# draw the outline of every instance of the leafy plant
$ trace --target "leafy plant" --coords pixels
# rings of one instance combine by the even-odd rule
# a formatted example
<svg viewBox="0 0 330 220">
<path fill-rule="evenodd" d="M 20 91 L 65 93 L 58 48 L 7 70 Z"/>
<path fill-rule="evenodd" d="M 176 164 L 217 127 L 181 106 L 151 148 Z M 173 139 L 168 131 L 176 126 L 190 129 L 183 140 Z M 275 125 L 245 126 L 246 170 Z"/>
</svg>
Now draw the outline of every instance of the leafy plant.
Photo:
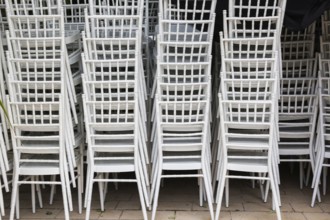
<svg viewBox="0 0 330 220">
<path fill-rule="evenodd" d="M 1 99 L 0 101 L 0 109 L 2 109 L 2 111 L 3 111 L 5 115 L 9 122 L 9 118 L 8 113 Z"/>
</svg>

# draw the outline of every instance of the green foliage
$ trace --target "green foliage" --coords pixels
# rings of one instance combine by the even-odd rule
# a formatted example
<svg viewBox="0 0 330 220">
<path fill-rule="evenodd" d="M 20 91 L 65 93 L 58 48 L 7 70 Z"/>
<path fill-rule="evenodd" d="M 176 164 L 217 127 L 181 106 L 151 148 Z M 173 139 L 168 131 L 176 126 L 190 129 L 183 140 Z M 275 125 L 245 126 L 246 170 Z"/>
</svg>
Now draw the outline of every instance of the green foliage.
<svg viewBox="0 0 330 220">
<path fill-rule="evenodd" d="M 0 101 L 0 108 L 4 113 L 6 117 L 8 120 L 9 122 L 9 118 L 8 113 L 1 99 Z"/>
</svg>

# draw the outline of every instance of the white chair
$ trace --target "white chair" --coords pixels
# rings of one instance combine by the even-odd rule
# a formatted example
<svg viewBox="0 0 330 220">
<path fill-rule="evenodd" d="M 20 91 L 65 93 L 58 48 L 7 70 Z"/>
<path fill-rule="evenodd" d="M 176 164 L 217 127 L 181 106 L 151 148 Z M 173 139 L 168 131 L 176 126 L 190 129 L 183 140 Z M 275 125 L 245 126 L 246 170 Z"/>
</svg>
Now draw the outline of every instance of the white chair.
<svg viewBox="0 0 330 220">
<path fill-rule="evenodd" d="M 328 161 L 329 155 L 329 148 L 328 144 L 329 136 L 329 95 L 327 87 L 323 87 L 322 85 L 327 85 L 328 78 L 323 76 L 320 73 L 319 78 L 320 87 L 318 93 L 319 103 L 319 107 L 320 111 L 319 112 L 317 133 L 316 142 L 316 147 L 315 166 L 315 170 L 312 184 L 312 188 L 314 188 L 312 197 L 311 206 L 314 207 L 317 194 L 318 194 L 319 190 L 320 182 L 323 186 L 323 193 L 325 196 L 326 190 L 326 175 L 327 169 L 329 165 Z M 321 180 L 322 170 L 323 172 L 323 180 Z M 318 198 L 319 202 L 321 202 L 321 198 Z"/>
<path fill-rule="evenodd" d="M 277 219 L 281 219 L 279 204 L 279 191 L 274 174 L 273 164 L 277 163 L 272 155 L 273 154 L 274 114 L 274 109 L 272 106 L 275 100 L 265 101 L 224 101 L 219 94 L 220 104 L 220 114 L 221 152 L 221 163 L 220 182 L 218 186 L 218 191 L 219 197 L 217 201 L 216 219 L 219 218 L 224 189 L 226 186 L 226 194 L 228 199 L 228 178 L 243 179 L 249 179 L 262 181 L 265 180 L 270 182 L 273 194 L 273 207 L 276 211 Z M 237 175 L 230 174 L 230 171 L 236 171 L 249 174 L 252 173 L 259 173 L 259 176 Z"/>
<path fill-rule="evenodd" d="M 281 95 L 279 102 L 279 128 L 280 130 L 279 153 L 281 157 L 280 162 L 300 162 L 300 186 L 302 189 L 304 178 L 303 163 L 307 162 L 314 174 L 315 155 L 314 142 L 314 136 L 317 116 L 316 112 L 318 111 L 317 106 L 317 97 L 314 90 L 314 94 L 302 95 L 297 94 Z M 291 156 L 290 159 L 286 157 Z"/>
<path fill-rule="evenodd" d="M 69 219 L 68 206 L 69 194 L 68 179 L 67 160 L 65 152 L 65 142 L 64 109 L 60 101 L 57 102 L 41 103 L 8 102 L 9 109 L 9 113 L 12 123 L 13 128 L 12 132 L 14 159 L 14 164 L 13 187 L 12 195 L 10 219 L 14 219 L 15 206 L 18 205 L 19 197 L 18 189 L 20 184 L 60 184 L 62 187 L 63 202 L 65 215 L 65 219 Z M 34 176 L 41 175 L 60 175 L 60 181 L 42 181 Z M 31 181 L 19 180 L 21 176 L 31 176 Z M 30 156 L 26 158 L 22 157 L 25 154 Z"/>
<path fill-rule="evenodd" d="M 153 163 L 156 166 L 154 183 L 152 187 L 152 196 L 153 200 L 152 219 L 154 220 L 158 203 L 159 191 L 161 179 L 166 178 L 175 178 L 194 177 L 203 178 L 200 182 L 200 193 L 203 194 L 203 188 L 205 190 L 211 217 L 214 220 L 213 205 L 213 196 L 211 182 L 211 178 L 209 158 L 207 153 L 207 149 L 209 144 L 208 134 L 209 120 L 209 109 L 210 105 L 208 99 L 205 101 L 177 101 L 168 102 L 159 100 L 156 96 L 156 118 L 157 133 L 156 137 L 157 145 L 157 160 Z M 198 171 L 198 174 L 167 174 L 163 171 Z"/>
<path fill-rule="evenodd" d="M 89 219 L 93 183 L 98 182 L 100 191 L 101 209 L 104 209 L 103 202 L 103 183 L 110 182 L 137 182 L 144 219 L 147 219 L 146 206 L 147 189 L 144 183 L 144 178 L 142 168 L 140 152 L 141 144 L 139 128 L 139 113 L 137 99 L 135 96 L 132 101 L 114 101 L 110 102 L 94 101 L 88 101 L 84 100 L 85 118 L 86 128 L 88 140 L 88 164 L 86 192 L 87 209 L 86 214 L 86 219 Z M 124 173 L 126 172 L 135 172 L 136 179 L 107 178 L 101 173 Z"/>
</svg>

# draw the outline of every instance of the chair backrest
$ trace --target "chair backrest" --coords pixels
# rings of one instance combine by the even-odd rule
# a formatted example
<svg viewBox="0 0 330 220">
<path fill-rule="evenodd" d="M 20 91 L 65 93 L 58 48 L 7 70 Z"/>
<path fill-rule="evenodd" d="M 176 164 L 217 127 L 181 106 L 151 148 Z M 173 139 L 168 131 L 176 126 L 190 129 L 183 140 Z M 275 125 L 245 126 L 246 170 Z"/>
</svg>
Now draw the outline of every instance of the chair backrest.
<svg viewBox="0 0 330 220">
<path fill-rule="evenodd" d="M 212 47 L 212 43 L 208 42 L 203 43 L 197 42 L 192 43 L 172 42 L 159 42 L 158 45 L 159 45 L 157 49 L 158 51 L 158 56 L 159 62 L 174 63 L 208 63 L 211 57 Z"/>
<path fill-rule="evenodd" d="M 263 17 L 228 17 L 226 11 L 224 11 L 224 36 L 227 38 L 252 38 L 275 37 L 279 37 L 281 25 L 280 26 L 281 13 L 276 13 L 279 14 L 275 16 Z"/>
<path fill-rule="evenodd" d="M 320 53 L 322 58 L 325 59 L 330 59 L 330 41 L 323 40 L 321 36 L 320 38 Z"/>
<path fill-rule="evenodd" d="M 260 17 L 273 16 L 277 15 L 278 9 L 280 9 L 284 11 L 285 5 L 283 5 L 284 1 L 278 0 L 259 1 L 247 0 L 231 0 L 233 1 L 229 1 L 229 15 L 232 17 Z"/>
<path fill-rule="evenodd" d="M 315 76 L 315 78 L 282 78 L 280 81 L 281 90 L 280 88 L 281 95 L 293 95 L 291 96 L 298 95 L 315 95 L 317 91 L 317 85 L 318 80 Z"/>
<path fill-rule="evenodd" d="M 89 13 L 92 15 L 105 15 L 105 16 L 109 15 L 113 16 L 122 15 L 126 16 L 143 15 L 143 8 L 144 4 L 142 3 L 145 1 L 137 0 L 89 0 Z"/>
<path fill-rule="evenodd" d="M 82 54 L 83 68 L 85 75 L 86 80 L 91 81 L 106 81 L 123 82 L 128 81 L 135 80 L 139 73 L 138 70 L 136 59 L 129 59 L 107 60 L 91 60 L 85 58 L 84 54 Z"/>
<path fill-rule="evenodd" d="M 62 138 L 64 138 L 64 133 L 62 133 L 63 114 L 62 113 L 60 102 L 45 102 L 41 103 L 35 102 L 9 102 L 9 113 L 12 124 L 12 132 L 13 148 L 16 154 L 21 156 L 22 153 L 34 155 L 36 156 L 44 154 L 60 154 L 61 148 L 65 149 L 60 143 Z M 18 165 L 20 162 L 20 157 L 18 157 Z"/>
<path fill-rule="evenodd" d="M 172 102 L 196 101 L 205 101 L 210 95 L 210 85 L 211 80 L 209 78 L 209 81 L 201 83 L 164 83 L 158 82 L 158 92 L 157 92 L 159 100 L 163 101 Z"/>
<path fill-rule="evenodd" d="M 297 30 L 291 30 L 287 28 L 283 28 L 282 30 L 281 37 L 281 41 L 284 42 L 289 42 L 300 41 L 313 40 L 315 37 L 316 22 L 313 22 L 313 23 L 303 30 L 295 31 Z"/>
<path fill-rule="evenodd" d="M 40 60 L 60 60 L 62 55 L 66 48 L 62 37 L 46 38 L 33 38 L 23 37 L 25 38 L 18 37 L 14 37 L 8 36 L 8 44 L 10 55 L 13 59 L 36 60 L 37 63 L 39 59 Z M 39 64 L 34 65 L 38 66 Z"/>
<path fill-rule="evenodd" d="M 175 20 L 196 20 L 194 21 L 201 20 L 210 20 L 212 16 L 212 14 L 216 12 L 215 11 L 217 1 L 215 0 L 166 0 L 159 2 L 159 11 L 164 19 Z"/>
<path fill-rule="evenodd" d="M 168 20 L 160 18 L 159 24 L 159 28 L 160 40 L 163 42 L 180 42 L 184 43 L 193 42 L 211 42 L 213 35 L 215 18 L 215 14 L 212 14 L 211 20 L 202 20 L 184 21 L 180 21 Z"/>
<path fill-rule="evenodd" d="M 8 21 L 6 11 L 6 7 L 5 0 L 0 0 L 0 32 L 5 33 L 5 31 L 9 29 L 8 26 Z M 2 36 L 1 34 L 0 36 Z"/>
<path fill-rule="evenodd" d="M 318 103 L 317 95 L 281 95 L 280 97 L 278 110 L 279 108 L 279 114 L 291 114 L 295 115 L 302 114 L 312 114 L 314 115 L 317 109 L 317 101 Z"/>
<path fill-rule="evenodd" d="M 85 9 L 88 8 L 89 4 L 89 0 L 77 0 L 79 1 L 71 0 L 67 0 L 63 2 L 64 14 L 64 22 L 67 24 L 81 24 L 82 28 L 84 27 L 85 19 Z"/>
<path fill-rule="evenodd" d="M 317 69 L 318 65 L 317 61 L 317 57 L 309 59 L 282 60 L 282 78 L 300 78 L 298 77 L 307 78 L 316 78 L 317 76 Z"/>
<path fill-rule="evenodd" d="M 221 77 L 224 79 L 245 79 L 249 80 L 256 79 L 254 80 L 261 79 L 272 79 L 277 78 L 278 72 L 277 61 L 276 57 L 278 56 L 275 52 L 272 58 L 264 58 L 260 59 L 248 58 L 238 59 L 235 57 L 231 57 L 227 58 L 223 55 L 222 58 Z"/>
<path fill-rule="evenodd" d="M 208 101 L 197 101 L 175 102 L 166 102 L 158 101 L 157 105 L 159 109 L 159 124 L 170 124 L 174 125 L 179 124 L 177 125 L 183 124 L 181 125 L 198 124 L 205 123 L 206 116 L 210 113 L 207 110 L 208 105 Z"/>
<path fill-rule="evenodd" d="M 63 9 L 60 14 L 52 15 L 47 15 L 33 16 L 29 15 L 19 16 L 12 16 L 8 13 L 8 19 L 10 34 L 12 37 L 31 38 L 41 38 L 64 37 L 64 29 L 65 31 L 63 16 Z"/>
<path fill-rule="evenodd" d="M 224 58 L 248 59 L 250 58 L 252 59 L 273 58 L 277 49 L 277 40 L 275 37 L 255 38 L 223 38 L 222 31 L 220 34 L 221 49 L 221 53 Z"/>
<path fill-rule="evenodd" d="M 118 60 L 135 59 L 140 52 L 139 50 L 140 46 L 137 38 L 124 38 L 120 39 L 102 38 L 88 38 L 83 36 L 84 53 L 87 60 Z"/>
<path fill-rule="evenodd" d="M 84 93 L 87 100 L 93 101 L 108 102 L 112 102 L 112 101 L 116 102 L 120 101 L 125 102 L 134 100 L 135 94 L 137 91 L 137 87 L 136 82 L 135 80 L 119 81 L 89 81 L 85 79 L 85 75 L 83 76 L 84 88 Z"/>
<path fill-rule="evenodd" d="M 129 38 L 134 38 L 138 37 L 141 41 L 141 28 L 140 24 L 143 19 L 139 16 L 127 16 L 123 15 L 113 16 L 91 15 L 86 15 L 86 21 L 85 28 L 86 36 L 89 38 L 116 38 L 120 39 Z M 87 13 L 87 8 L 84 12 Z"/>
<path fill-rule="evenodd" d="M 96 153 L 101 152 L 115 152 L 119 153 L 128 152 L 134 152 L 134 149 L 137 148 L 136 142 L 138 131 L 137 127 L 139 122 L 137 103 L 136 99 L 125 101 L 88 101 L 85 96 L 83 96 L 84 106 L 84 111 L 88 144 L 89 144 L 88 148 L 90 152 Z M 112 140 L 112 144 L 108 143 Z"/>
<path fill-rule="evenodd" d="M 312 37 L 313 39 L 312 40 L 296 41 L 289 41 L 281 42 L 282 58 L 284 60 L 303 59 L 310 59 L 314 57 L 314 52 L 315 45 L 314 40 L 314 36 Z"/>
<path fill-rule="evenodd" d="M 186 83 L 190 84 L 197 83 L 201 83 L 208 82 L 209 79 L 211 74 L 211 69 L 210 65 L 211 59 L 207 62 L 201 62 L 183 63 L 179 62 L 177 63 L 173 62 L 170 63 L 166 62 L 161 62 L 160 60 L 157 71 L 157 75 L 159 82 L 166 83 L 171 83 L 175 84 Z M 179 66 L 178 63 L 181 64 Z"/>
<path fill-rule="evenodd" d="M 27 16 L 28 15 L 57 15 L 59 14 L 62 7 L 62 1 L 54 0 L 16 0 L 14 1 L 10 0 L 6 0 L 7 10 L 11 15 L 15 15 L 19 16 L 23 15 Z"/>
<path fill-rule="evenodd" d="M 148 4 L 148 11 L 145 10 L 145 15 L 147 12 L 148 20 L 148 25 L 149 31 L 148 29 L 149 36 L 154 36 L 156 33 L 156 26 L 158 25 L 158 21 L 159 5 L 159 1 L 157 0 L 148 0 L 150 1 L 145 1 L 145 4 Z"/>
<path fill-rule="evenodd" d="M 251 159 L 255 159 L 254 157 L 258 158 L 257 154 L 248 155 L 252 152 L 256 153 L 257 150 L 270 153 L 273 145 L 273 134 L 275 128 L 274 123 L 274 114 L 273 101 L 234 101 L 222 100 L 222 94 L 219 94 L 220 118 L 220 125 L 222 146 L 224 150 L 223 152 L 226 160 L 226 158 L 230 149 L 235 149 L 238 154 L 236 155 L 242 158 L 242 157 L 247 156 Z M 244 151 L 240 155 L 237 150 Z M 253 141 L 253 145 L 249 144 L 249 141 Z M 269 154 L 267 159 L 270 159 Z"/>
<path fill-rule="evenodd" d="M 253 80 L 245 79 L 222 79 L 221 88 L 223 95 L 229 100 L 234 100 L 241 101 L 239 100 L 254 101 L 252 100 L 260 101 L 264 100 L 267 101 L 271 100 L 273 96 L 276 91 L 277 84 L 275 78 L 271 79 L 251 79 Z"/>
</svg>

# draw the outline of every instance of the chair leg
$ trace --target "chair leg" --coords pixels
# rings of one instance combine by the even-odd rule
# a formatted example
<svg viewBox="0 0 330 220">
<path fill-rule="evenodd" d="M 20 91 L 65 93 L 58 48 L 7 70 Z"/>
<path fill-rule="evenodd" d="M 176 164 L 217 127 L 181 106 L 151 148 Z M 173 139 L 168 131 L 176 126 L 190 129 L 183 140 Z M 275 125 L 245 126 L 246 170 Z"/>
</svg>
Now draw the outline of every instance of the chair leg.
<svg viewBox="0 0 330 220">
<path fill-rule="evenodd" d="M 264 198 L 264 202 L 266 203 L 268 199 L 268 196 L 270 188 L 270 183 L 269 179 L 266 183 L 265 194 Z"/>
<path fill-rule="evenodd" d="M 270 169 L 269 176 L 270 178 L 269 179 L 272 191 L 272 196 L 274 201 L 275 209 L 277 217 L 277 220 L 281 220 L 281 214 L 279 204 L 279 200 L 277 196 L 276 189 L 276 187 L 278 187 L 275 183 L 274 179 L 274 175 L 273 175 L 271 170 Z"/>
<path fill-rule="evenodd" d="M 42 208 L 43 208 L 43 202 L 42 197 L 40 184 L 37 184 L 36 187 L 39 204 L 39 207 Z M 38 182 L 39 181 L 39 177 L 37 177 Z"/>
<path fill-rule="evenodd" d="M 213 198 L 212 187 L 210 185 L 211 179 L 210 179 L 205 175 L 207 175 L 206 173 L 207 171 L 205 167 L 202 172 L 203 172 L 203 177 L 204 183 L 207 199 L 208 204 L 211 218 L 211 220 L 214 220 L 214 216 L 213 203 Z M 208 164 L 207 164 L 204 166 L 208 166 Z"/>
<path fill-rule="evenodd" d="M 225 182 L 225 205 L 228 209 L 229 205 L 229 179 L 227 178 Z"/>
<path fill-rule="evenodd" d="M 159 163 L 155 162 L 157 163 L 153 166 L 156 167 L 155 169 L 153 181 L 151 182 L 153 182 L 151 190 L 150 201 L 150 203 L 151 205 L 154 198 L 156 188 L 157 184 L 157 180 L 159 173 L 158 175 L 159 169 Z"/>
<path fill-rule="evenodd" d="M 53 204 L 53 199 L 55 194 L 56 186 L 55 184 L 51 186 L 50 198 L 49 203 L 49 204 Z M 54 175 L 52 176 L 51 177 L 51 181 L 55 181 L 56 180 L 56 176 Z"/>
<path fill-rule="evenodd" d="M 322 166 L 319 166 L 317 171 L 316 169 L 316 175 L 318 175 L 313 178 L 315 178 L 315 182 L 312 198 L 311 207 L 314 207 L 315 203 L 316 196 L 317 192 L 319 189 L 319 185 L 321 174 Z"/>
<path fill-rule="evenodd" d="M 218 187 L 219 195 L 218 203 L 217 204 L 215 218 L 216 220 L 219 219 L 220 213 L 222 203 L 223 195 L 225 186 L 226 174 L 226 170 L 224 166 L 223 176 L 220 176 L 220 179 Z"/>
<path fill-rule="evenodd" d="M 299 175 L 300 185 L 300 189 L 303 189 L 303 182 L 304 176 L 303 163 L 301 162 L 299 162 L 299 168 L 300 174 Z"/>
<path fill-rule="evenodd" d="M 135 174 L 136 172 L 136 176 L 138 189 L 140 199 L 141 207 L 144 219 L 148 219 L 147 214 L 145 200 L 142 187 L 142 181 L 145 181 L 141 179 L 140 174 L 138 169 L 136 169 Z M 136 168 L 138 168 L 137 166 Z"/>
<path fill-rule="evenodd" d="M 2 185 L 0 180 L 0 219 L 2 215 L 3 217 L 5 214 L 4 202 L 3 198 Z"/>
<path fill-rule="evenodd" d="M 62 191 L 63 203 L 65 219 L 68 220 L 70 219 L 69 214 L 68 199 L 67 190 L 66 188 L 71 186 L 67 186 L 66 183 L 70 183 L 66 182 L 65 175 L 62 170 L 60 175 L 61 185 L 62 190 L 60 191 Z"/>
<path fill-rule="evenodd" d="M 157 178 L 155 184 L 155 189 L 153 203 L 152 213 L 152 217 L 151 220 L 155 220 L 156 218 L 156 212 L 158 204 L 158 200 L 160 187 L 161 183 L 161 174 L 162 176 L 161 170 L 158 170 L 157 173 Z"/>
<path fill-rule="evenodd" d="M 203 185 L 202 180 L 203 179 L 199 178 L 198 179 L 199 185 L 198 183 L 199 187 L 199 203 L 201 204 L 199 204 L 202 208 L 203 204 Z M 199 175 L 201 172 L 202 171 L 198 171 Z M 207 187 L 206 185 L 205 187 Z"/>
<path fill-rule="evenodd" d="M 305 181 L 305 185 L 307 188 L 310 178 L 311 174 L 310 176 L 311 172 L 311 164 L 309 164 L 307 170 L 307 172 Z"/>
<path fill-rule="evenodd" d="M 92 176 L 91 175 L 91 169 L 88 165 L 87 169 L 86 180 L 85 194 L 84 207 L 85 208 L 87 208 L 87 201 L 88 189 L 91 187 L 88 185 L 90 182 L 90 180 L 94 177 Z"/>
<path fill-rule="evenodd" d="M 86 187 L 85 193 L 86 193 L 85 197 L 86 207 L 86 214 L 85 219 L 88 220 L 89 220 L 90 215 L 91 203 L 92 197 L 93 183 L 93 179 L 94 179 L 92 175 L 91 174 L 90 172 L 89 174 L 90 178 L 88 180 L 87 178 Z"/>
<path fill-rule="evenodd" d="M 264 185 L 262 180 L 258 181 L 259 183 L 260 191 L 262 199 L 263 200 L 265 200 Z M 262 177 L 262 173 L 258 173 L 259 177 Z"/>
<path fill-rule="evenodd" d="M 20 185 L 18 185 L 17 190 L 18 194 L 17 192 L 16 201 L 16 219 L 20 219 L 20 211 L 19 196 L 19 191 Z"/>
<path fill-rule="evenodd" d="M 19 176 L 15 171 L 13 175 L 12 190 L 11 203 L 10 220 L 14 220 L 15 210 L 16 205 L 19 201 L 17 200 L 17 196 L 19 192 L 18 191 L 18 182 Z"/>
<path fill-rule="evenodd" d="M 147 185 L 146 180 L 144 174 L 144 173 L 141 166 L 142 166 L 142 164 L 138 162 L 138 165 L 137 170 L 139 171 L 141 182 L 142 180 L 141 184 L 144 196 L 145 201 L 147 208 L 150 208 L 150 188 L 148 184 Z"/>
<path fill-rule="evenodd" d="M 31 195 L 32 209 L 32 213 L 35 213 L 36 211 L 36 209 L 35 205 L 36 207 L 35 201 L 36 199 L 35 198 L 36 188 L 35 190 L 35 185 L 33 182 L 31 185 Z M 31 176 L 31 181 L 34 182 L 35 180 L 35 176 Z"/>
<path fill-rule="evenodd" d="M 82 168 L 83 168 L 80 163 L 79 161 L 77 170 L 78 172 L 77 171 L 78 179 L 78 210 L 79 214 L 82 214 L 82 201 L 83 185 L 83 173 L 82 175 L 83 171 Z"/>
<path fill-rule="evenodd" d="M 103 213 L 104 210 L 104 187 L 102 187 L 106 184 L 102 182 L 98 182 L 99 191 L 100 205 L 101 208 L 100 208 Z M 103 175 L 104 174 L 99 174 L 97 178 L 100 179 L 102 179 Z"/>
<path fill-rule="evenodd" d="M 324 167 L 323 170 L 323 195 L 326 195 L 326 187 L 327 173 L 327 167 Z M 327 161 L 326 162 L 327 164 Z"/>
</svg>

